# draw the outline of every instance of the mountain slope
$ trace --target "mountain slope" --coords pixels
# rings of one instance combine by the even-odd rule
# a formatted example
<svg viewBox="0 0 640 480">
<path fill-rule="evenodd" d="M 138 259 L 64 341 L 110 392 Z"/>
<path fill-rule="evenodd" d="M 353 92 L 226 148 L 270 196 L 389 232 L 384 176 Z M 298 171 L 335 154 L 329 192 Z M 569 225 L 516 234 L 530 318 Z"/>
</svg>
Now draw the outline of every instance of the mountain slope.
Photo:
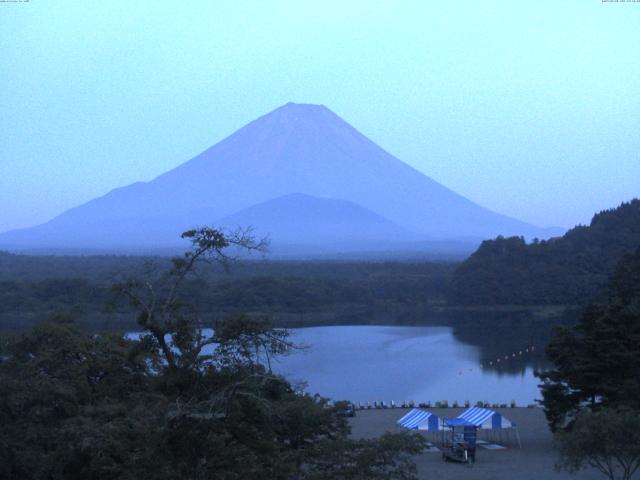
<svg viewBox="0 0 640 480">
<path fill-rule="evenodd" d="M 617 263 L 623 255 L 633 253 L 640 245 L 640 200 L 635 199 L 614 209 L 602 211 L 594 216 L 589 226 L 578 226 L 570 230 L 562 237 L 527 245 L 521 238 L 500 238 L 483 242 L 479 249 L 457 269 L 449 288 L 449 302 L 459 304 L 580 304 L 605 300 L 607 282 Z"/>
<path fill-rule="evenodd" d="M 296 192 L 319 197 L 338 198 L 356 203 L 425 238 L 437 239 L 467 237 L 485 238 L 501 234 L 545 237 L 549 232 L 483 208 L 450 190 L 397 159 L 372 142 L 324 106 L 289 103 L 252 122 L 191 160 L 147 183 L 140 182 L 118 189 L 66 212 L 44 225 L 0 236 L 0 245 L 48 246 L 154 245 L 169 242 L 190 225 L 207 223 L 268 200 Z"/>
<path fill-rule="evenodd" d="M 345 200 L 320 198 L 302 194 L 290 194 L 249 207 L 215 222 L 215 224 L 228 229 L 232 229 L 249 225 L 256 231 L 268 235 L 274 244 L 291 244 L 322 245 L 333 244 L 363 248 L 367 246 L 409 242 L 414 239 L 414 235 L 378 214 Z"/>
</svg>

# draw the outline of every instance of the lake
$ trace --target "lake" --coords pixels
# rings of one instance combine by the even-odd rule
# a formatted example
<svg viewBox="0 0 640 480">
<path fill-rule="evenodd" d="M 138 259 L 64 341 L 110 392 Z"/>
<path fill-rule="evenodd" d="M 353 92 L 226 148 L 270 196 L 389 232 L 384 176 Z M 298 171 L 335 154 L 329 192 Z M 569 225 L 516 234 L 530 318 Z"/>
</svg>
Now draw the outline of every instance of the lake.
<svg viewBox="0 0 640 480">
<path fill-rule="evenodd" d="M 505 328 L 497 323 L 479 322 L 474 327 L 422 326 L 339 326 L 297 328 L 289 329 L 293 343 L 305 347 L 271 361 L 273 370 L 283 375 L 293 383 L 306 382 L 305 391 L 336 400 L 349 400 L 355 403 L 394 402 L 398 404 L 412 400 L 416 403 L 443 401 L 474 404 L 478 401 L 503 404 L 515 400 L 518 405 L 528 405 L 541 398 L 534 370 L 544 365 L 540 363 L 542 347 L 533 352 L 529 348 L 533 341 L 527 330 L 521 331 L 514 327 Z M 128 333 L 129 338 L 138 338 L 141 333 Z M 205 329 L 205 335 L 212 335 L 211 329 Z M 208 347 L 203 352 L 209 353 L 212 349 Z"/>
<path fill-rule="evenodd" d="M 291 329 L 293 341 L 308 347 L 279 359 L 272 367 L 293 382 L 306 381 L 307 391 L 337 400 L 346 399 L 354 402 L 395 401 L 435 402 L 443 400 L 474 403 L 479 400 L 494 403 L 508 403 L 514 400 L 520 405 L 530 404 L 541 397 L 529 352 L 516 345 L 498 354 L 505 369 L 498 370 L 497 358 L 489 365 L 480 347 L 464 343 L 455 337 L 452 327 L 354 326 L 334 326 Z M 486 328 L 484 335 L 489 337 L 493 332 Z M 487 364 L 480 367 L 481 361 Z"/>
</svg>

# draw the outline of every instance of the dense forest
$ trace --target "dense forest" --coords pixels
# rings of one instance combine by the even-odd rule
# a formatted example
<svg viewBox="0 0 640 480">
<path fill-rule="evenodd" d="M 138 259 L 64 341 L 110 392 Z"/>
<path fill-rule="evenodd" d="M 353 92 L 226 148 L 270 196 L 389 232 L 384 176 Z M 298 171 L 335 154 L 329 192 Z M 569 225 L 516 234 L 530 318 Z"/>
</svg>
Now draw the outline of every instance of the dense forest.
<svg viewBox="0 0 640 480">
<path fill-rule="evenodd" d="M 527 244 L 522 237 L 500 238 L 483 242 L 477 251 L 456 269 L 448 291 L 448 299 L 451 304 L 474 305 L 494 305 L 507 304 L 528 305 L 551 304 L 580 305 L 605 299 L 607 282 L 617 263 L 625 254 L 633 252 L 640 244 L 640 200 L 636 199 L 616 208 L 600 212 L 594 216 L 589 226 L 578 226 L 570 230 L 562 237 Z"/>
<path fill-rule="evenodd" d="M 215 265 L 204 265 L 197 276 L 183 283 L 181 295 L 200 312 L 205 322 L 212 323 L 228 314 L 243 312 L 270 316 L 275 325 L 288 327 L 339 324 L 408 324 L 419 323 L 467 325 L 470 317 L 479 321 L 486 312 L 494 324 L 496 316 L 528 319 L 515 322 L 530 325 L 532 317 L 523 308 L 559 305 L 581 305 L 605 299 L 607 281 L 618 259 L 640 246 L 640 200 L 636 200 L 595 215 L 589 226 L 578 226 L 559 238 L 528 243 L 517 237 L 488 240 L 464 263 L 380 261 L 271 261 L 259 256 L 228 264 L 226 269 Z M 59 313 L 73 316 L 84 327 L 93 330 L 130 330 L 136 327 L 129 307 L 121 303 L 111 286 L 128 278 L 139 278 L 171 267 L 171 258 L 115 255 L 75 256 L 31 256 L 0 252 L 0 330 L 21 330 Z M 560 311 L 551 323 L 568 323 Z M 520 313 L 499 310 L 511 305 L 520 307 Z"/>
<path fill-rule="evenodd" d="M 554 434 L 560 457 L 557 468 L 577 473 L 585 468 L 595 468 L 611 480 L 631 480 L 640 467 L 640 248 L 633 254 L 623 255 L 609 281 L 607 301 L 600 304 L 592 304 L 583 310 L 576 324 L 557 329 L 546 350 L 552 368 L 536 373 L 541 380 L 542 405 L 550 427 Z"/>
<path fill-rule="evenodd" d="M 227 269 L 214 265 L 202 265 L 198 277 L 190 279 L 181 287 L 183 298 L 198 309 L 207 321 L 212 322 L 230 313 L 245 312 L 269 315 L 278 326 L 295 326 L 328 324 L 399 323 L 424 316 L 428 307 L 444 304 L 447 285 L 456 264 L 431 262 L 414 263 L 404 262 L 316 262 L 243 260 L 229 265 Z M 125 330 L 135 328 L 130 309 L 118 302 L 111 285 L 128 278 L 135 278 L 168 268 L 171 259 L 161 257 L 93 256 L 39 256 L 15 255 L 2 252 L 0 256 L 0 329 L 7 330 L 23 329 L 56 313 L 72 314 L 82 326 L 95 330 Z"/>
</svg>

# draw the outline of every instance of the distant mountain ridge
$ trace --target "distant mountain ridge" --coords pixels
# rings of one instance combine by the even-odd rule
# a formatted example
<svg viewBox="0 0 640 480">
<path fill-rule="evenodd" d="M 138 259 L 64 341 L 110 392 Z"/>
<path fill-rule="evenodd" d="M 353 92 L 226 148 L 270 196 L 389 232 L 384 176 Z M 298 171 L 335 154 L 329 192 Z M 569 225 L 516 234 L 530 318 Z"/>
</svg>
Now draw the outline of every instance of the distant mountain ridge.
<svg viewBox="0 0 640 480">
<path fill-rule="evenodd" d="M 217 221 L 216 224 L 228 230 L 233 230 L 248 225 L 258 232 L 263 232 L 279 242 L 309 244 L 336 242 L 335 229 L 339 230 L 339 240 L 346 243 L 353 242 L 366 248 L 366 245 L 396 242 L 407 242 L 415 239 L 415 235 L 387 219 L 354 203 L 345 200 L 320 198 L 298 193 L 293 193 L 252 206 Z"/>
<path fill-rule="evenodd" d="M 595 215 L 589 226 L 576 226 L 561 237 L 535 243 L 527 244 L 520 238 L 499 238 L 485 241 L 456 271 L 449 287 L 449 302 L 457 304 L 477 305 L 504 304 L 582 304 L 606 300 L 608 280 L 618 262 L 624 255 L 634 253 L 640 246 L 640 200 L 634 199 L 614 209 L 605 210 Z"/>
<path fill-rule="evenodd" d="M 348 202 L 361 208 L 360 215 L 368 211 L 395 225 L 391 230 L 402 229 L 412 237 L 427 240 L 492 237 L 498 234 L 545 238 L 555 233 L 483 208 L 438 183 L 389 154 L 324 106 L 289 103 L 255 120 L 192 159 L 148 182 L 139 182 L 114 190 L 103 196 L 71 209 L 41 226 L 0 234 L 0 247 L 160 247 L 176 244 L 180 232 L 195 225 L 214 224 L 260 204 L 295 193 L 326 199 Z M 323 221 L 337 243 L 349 240 L 353 227 Z M 376 237 L 381 220 L 363 229 L 358 241 Z M 300 223 L 309 220 L 300 216 Z M 365 219 L 357 219 L 363 226 Z M 270 225 L 262 223 L 266 230 Z"/>
</svg>

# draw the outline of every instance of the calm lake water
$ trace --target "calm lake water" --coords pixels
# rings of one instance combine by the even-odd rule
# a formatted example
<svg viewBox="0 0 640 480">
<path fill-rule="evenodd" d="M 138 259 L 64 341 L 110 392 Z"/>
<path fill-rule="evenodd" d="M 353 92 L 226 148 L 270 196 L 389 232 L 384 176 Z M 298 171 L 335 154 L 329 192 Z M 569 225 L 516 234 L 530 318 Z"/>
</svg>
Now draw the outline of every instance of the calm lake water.
<svg viewBox="0 0 640 480">
<path fill-rule="evenodd" d="M 356 402 L 391 401 L 399 402 L 412 400 L 420 402 L 445 400 L 463 402 L 467 400 L 473 403 L 480 400 L 495 403 L 507 403 L 514 400 L 520 405 L 526 405 L 541 397 L 532 366 L 527 366 L 527 354 L 501 361 L 512 364 L 509 373 L 499 372 L 488 366 L 480 368 L 482 355 L 479 347 L 466 344 L 456 339 L 451 327 L 352 326 L 291 329 L 293 342 L 307 346 L 305 350 L 295 352 L 279 359 L 272 367 L 293 382 L 304 381 L 308 384 L 306 391 L 337 400 L 344 399 Z"/>
<path fill-rule="evenodd" d="M 272 361 L 272 368 L 293 383 L 306 382 L 306 392 L 337 400 L 349 400 L 356 403 L 401 401 L 427 402 L 446 401 L 471 402 L 508 403 L 514 400 L 520 405 L 528 405 L 541 397 L 533 365 L 540 366 L 531 352 L 519 355 L 518 342 L 508 339 L 507 332 L 494 325 L 485 324 L 470 335 L 479 342 L 473 344 L 463 341 L 452 327 L 415 326 L 341 326 L 298 328 L 289 329 L 293 343 L 306 347 Z M 129 338 L 138 338 L 140 333 L 129 333 Z M 213 331 L 206 329 L 205 334 L 211 335 Z M 493 359 L 493 366 L 488 365 L 489 359 Z M 502 359 L 497 364 L 497 356 Z M 462 332 L 469 333 L 466 327 Z"/>
</svg>

